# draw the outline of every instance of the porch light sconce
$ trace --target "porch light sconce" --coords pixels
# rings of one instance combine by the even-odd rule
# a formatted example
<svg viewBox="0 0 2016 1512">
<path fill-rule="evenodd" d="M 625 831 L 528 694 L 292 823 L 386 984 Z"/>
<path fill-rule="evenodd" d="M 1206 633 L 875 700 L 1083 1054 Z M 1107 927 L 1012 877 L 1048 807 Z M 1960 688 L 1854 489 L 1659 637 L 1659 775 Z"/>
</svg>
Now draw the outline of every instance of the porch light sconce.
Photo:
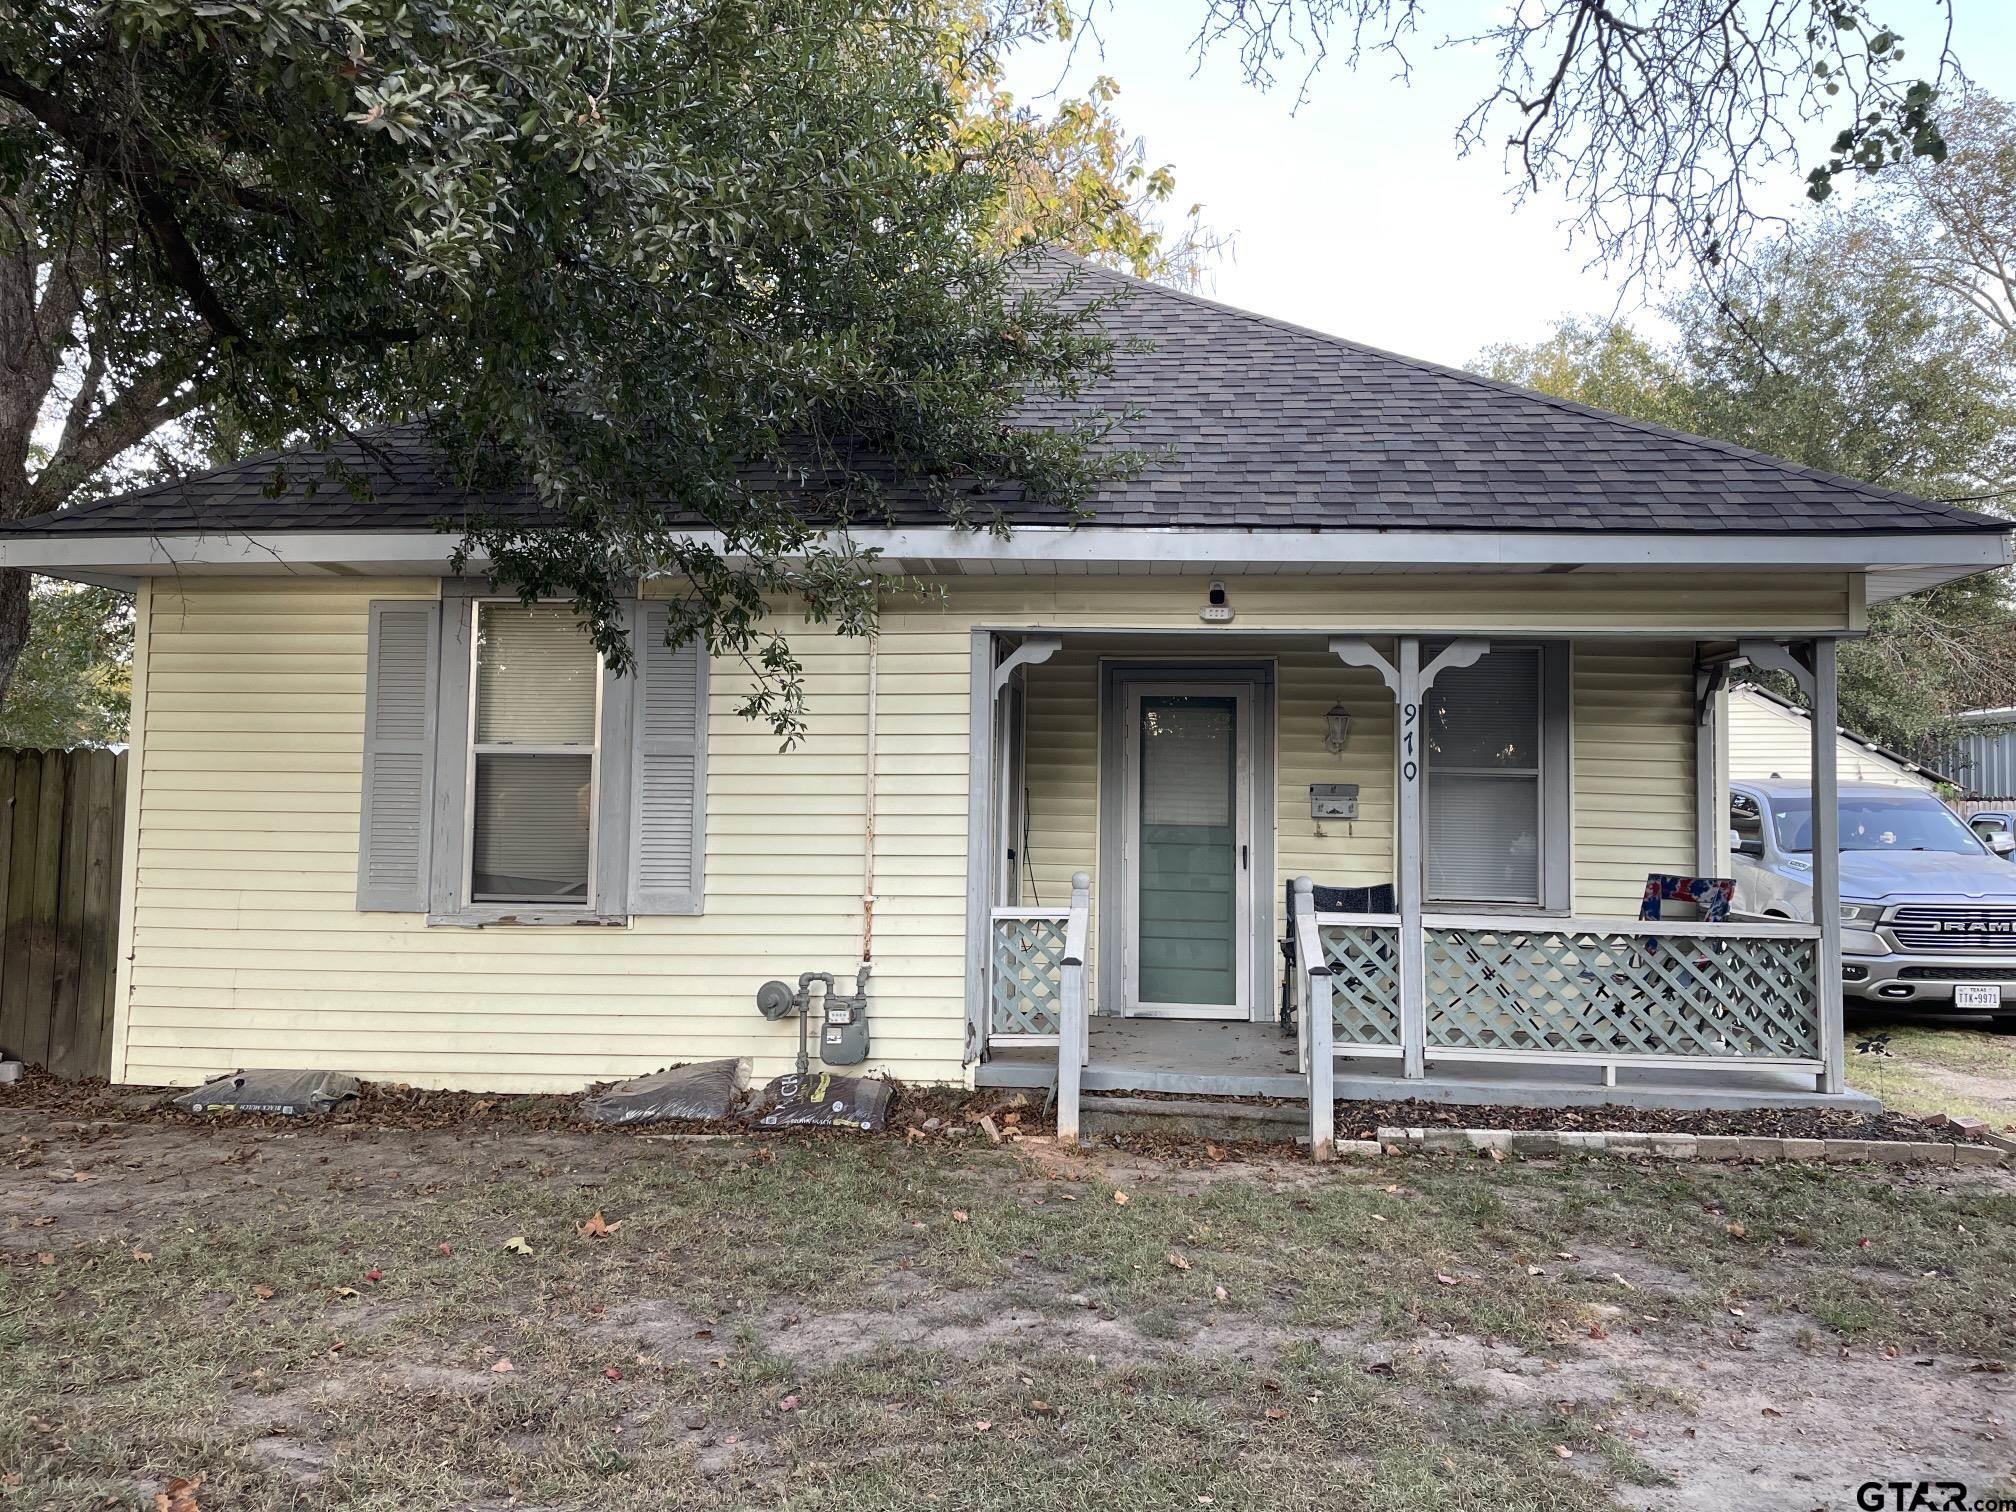
<svg viewBox="0 0 2016 1512">
<path fill-rule="evenodd" d="M 1341 754 L 1347 743 L 1352 721 L 1352 714 L 1339 702 L 1332 706 L 1326 715 L 1326 748 L 1332 755 Z"/>
</svg>

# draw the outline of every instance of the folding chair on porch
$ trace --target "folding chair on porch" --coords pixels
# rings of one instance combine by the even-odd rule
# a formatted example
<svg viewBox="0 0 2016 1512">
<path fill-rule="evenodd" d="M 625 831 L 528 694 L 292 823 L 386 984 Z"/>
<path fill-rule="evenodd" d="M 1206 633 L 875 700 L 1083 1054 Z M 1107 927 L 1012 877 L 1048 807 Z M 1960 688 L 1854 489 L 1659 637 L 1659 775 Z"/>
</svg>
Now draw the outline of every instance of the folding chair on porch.
<svg viewBox="0 0 2016 1512">
<path fill-rule="evenodd" d="M 1314 908 L 1317 913 L 1361 913 L 1392 914 L 1397 908 L 1394 886 L 1388 884 L 1360 887 L 1329 887 L 1318 884 L 1313 887 Z M 1297 1033 L 1294 998 L 1297 958 L 1294 923 L 1294 883 L 1286 884 L 1282 918 L 1284 933 L 1279 943 L 1285 964 L 1281 982 L 1279 1020 L 1283 1037 L 1293 1038 Z M 1334 989 L 1347 992 L 1365 986 L 1358 978 L 1347 975 L 1333 979 Z"/>
</svg>

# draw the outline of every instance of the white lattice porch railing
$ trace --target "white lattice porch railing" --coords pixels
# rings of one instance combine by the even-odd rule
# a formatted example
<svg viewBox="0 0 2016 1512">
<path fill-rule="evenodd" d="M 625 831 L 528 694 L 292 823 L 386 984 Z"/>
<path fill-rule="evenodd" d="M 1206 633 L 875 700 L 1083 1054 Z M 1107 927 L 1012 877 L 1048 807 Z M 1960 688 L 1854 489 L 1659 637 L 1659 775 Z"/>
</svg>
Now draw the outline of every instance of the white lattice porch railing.
<svg viewBox="0 0 2016 1512">
<path fill-rule="evenodd" d="M 1334 1045 L 1338 1052 L 1360 1055 L 1398 1055 L 1401 1049 L 1401 993 L 1399 973 L 1399 919 L 1395 915 L 1322 913 L 1316 915 L 1317 933 L 1330 968 Z"/>
<path fill-rule="evenodd" d="M 995 1044 L 1056 1045 L 1069 911 L 1049 909 L 996 908 L 992 911 L 989 983 L 989 1042 Z"/>
<path fill-rule="evenodd" d="M 1818 930 L 1805 926 L 1431 915 L 1424 920 L 1423 995 L 1427 1051 L 1443 1059 L 1547 1058 L 1602 1063 L 1772 1064 L 1816 1069 L 1822 1053 L 1817 990 Z"/>
</svg>

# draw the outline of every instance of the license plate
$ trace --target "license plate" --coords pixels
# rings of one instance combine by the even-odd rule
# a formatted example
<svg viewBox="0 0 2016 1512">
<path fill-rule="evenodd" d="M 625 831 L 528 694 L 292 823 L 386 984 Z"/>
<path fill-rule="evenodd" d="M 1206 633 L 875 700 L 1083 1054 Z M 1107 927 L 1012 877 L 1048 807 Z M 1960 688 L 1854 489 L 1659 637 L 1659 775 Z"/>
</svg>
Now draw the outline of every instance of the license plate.
<svg viewBox="0 0 2016 1512">
<path fill-rule="evenodd" d="M 1995 1009 L 2001 1006 L 2001 987 L 1997 985 L 1956 985 L 1954 992 L 1954 1006 L 1959 1009 Z"/>
</svg>

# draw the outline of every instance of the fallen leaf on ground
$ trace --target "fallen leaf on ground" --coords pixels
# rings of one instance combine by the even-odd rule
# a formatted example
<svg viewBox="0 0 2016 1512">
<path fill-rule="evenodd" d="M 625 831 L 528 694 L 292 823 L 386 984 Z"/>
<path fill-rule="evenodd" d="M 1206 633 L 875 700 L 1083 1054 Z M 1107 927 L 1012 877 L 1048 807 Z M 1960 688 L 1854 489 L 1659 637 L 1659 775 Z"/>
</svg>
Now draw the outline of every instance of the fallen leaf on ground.
<svg viewBox="0 0 2016 1512">
<path fill-rule="evenodd" d="M 154 1258 L 153 1253 L 134 1246 L 131 1252 L 132 1259 L 139 1263 L 150 1263 Z"/>
<path fill-rule="evenodd" d="M 1731 1223 L 1725 1226 L 1725 1231 L 1732 1237 L 1740 1239 L 1746 1237 L 1747 1231 L 1744 1225 L 1740 1223 Z"/>
<path fill-rule="evenodd" d="M 439 1253 L 444 1256 L 448 1256 L 452 1254 L 452 1249 L 449 1243 L 443 1242 L 438 1245 Z"/>
<path fill-rule="evenodd" d="M 987 1432 L 993 1427 L 991 1420 L 982 1419 L 977 1421 L 972 1425 L 975 1432 Z"/>
<path fill-rule="evenodd" d="M 800 1404 L 800 1398 L 796 1393 L 786 1395 L 777 1402 L 778 1410 L 782 1412 L 790 1412 L 796 1410 Z"/>
<path fill-rule="evenodd" d="M 490 1368 L 493 1373 L 508 1373 L 513 1371 L 515 1367 L 509 1357 L 501 1357 L 492 1364 Z"/>
<path fill-rule="evenodd" d="M 1574 1452 L 1566 1446 L 1557 1444 L 1554 1451 L 1558 1457 L 1564 1460 L 1574 1458 Z"/>
<path fill-rule="evenodd" d="M 1116 1189 L 1113 1194 L 1113 1201 L 1116 1205 L 1123 1206 L 1127 1205 L 1130 1199 L 1124 1191 Z"/>
<path fill-rule="evenodd" d="M 952 1219 L 955 1223 L 965 1223 L 969 1221 L 969 1214 L 963 1210 L 954 1210 L 951 1215 Z"/>
<path fill-rule="evenodd" d="M 606 1222 L 602 1212 L 598 1210 L 587 1220 L 577 1226 L 577 1232 L 587 1237 L 594 1238 L 608 1237 L 622 1227 L 622 1219 L 612 1223 Z"/>
<path fill-rule="evenodd" d="M 1284 1409 L 1270 1408 L 1265 1409 L 1263 1414 L 1266 1419 L 1276 1421 L 1283 1419 L 1286 1415 Z"/>
<path fill-rule="evenodd" d="M 501 1247 L 508 1251 L 525 1256 L 533 1255 L 533 1250 L 523 1235 L 508 1238 Z"/>
<path fill-rule="evenodd" d="M 348 1286 L 337 1286 L 332 1289 L 332 1295 L 337 1298 L 342 1299 L 354 1298 L 361 1295 L 356 1289 Z"/>
<path fill-rule="evenodd" d="M 611 1366 L 606 1368 L 603 1373 L 608 1380 L 620 1382 L 623 1378 L 622 1371 L 617 1367 Z"/>
<path fill-rule="evenodd" d="M 1435 1279 L 1439 1284 L 1452 1287 L 1460 1285 L 1460 1281 L 1456 1278 L 1445 1273 L 1436 1272 Z"/>
<path fill-rule="evenodd" d="M 1214 1285 L 1213 1292 L 1214 1300 L 1221 1302 L 1229 1301 L 1229 1292 L 1222 1284 Z"/>
<path fill-rule="evenodd" d="M 375 1268 L 366 1272 L 364 1278 L 369 1283 L 375 1284 L 383 1279 L 383 1271 Z"/>
<path fill-rule="evenodd" d="M 1191 1269 L 1191 1263 L 1180 1252 L 1172 1251 L 1165 1257 L 1168 1265 L 1181 1271 L 1187 1271 Z"/>
<path fill-rule="evenodd" d="M 254 1297 L 263 1300 L 270 1300 L 275 1294 L 274 1288 L 266 1285 L 257 1285 L 252 1290 Z"/>
<path fill-rule="evenodd" d="M 155 1493 L 153 1501 L 156 1512 L 201 1512 L 196 1494 L 206 1479 L 204 1474 L 200 1473 L 190 1478 L 171 1478 L 163 1491 Z"/>
</svg>

